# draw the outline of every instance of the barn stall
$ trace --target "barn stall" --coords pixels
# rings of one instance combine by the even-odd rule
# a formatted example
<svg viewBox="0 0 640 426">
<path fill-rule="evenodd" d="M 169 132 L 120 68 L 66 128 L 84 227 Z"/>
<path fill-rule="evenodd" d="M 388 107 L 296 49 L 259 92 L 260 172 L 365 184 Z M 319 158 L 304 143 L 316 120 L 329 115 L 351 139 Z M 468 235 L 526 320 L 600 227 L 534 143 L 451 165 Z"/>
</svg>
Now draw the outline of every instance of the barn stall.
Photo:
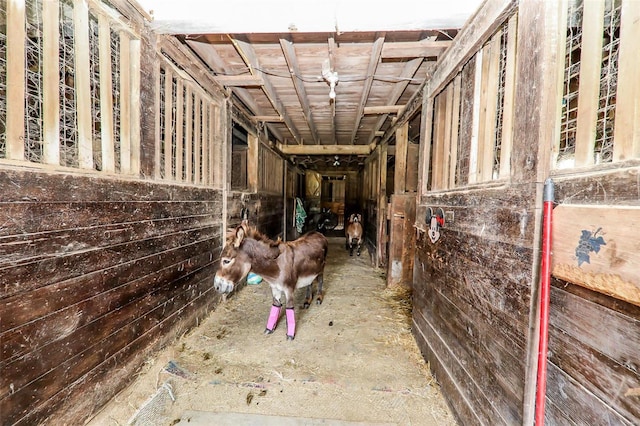
<svg viewBox="0 0 640 426">
<path fill-rule="evenodd" d="M 126 386 L 149 357 L 198 324 L 222 303 L 211 284 L 226 231 L 241 222 L 244 213 L 265 234 L 290 240 L 300 235 L 293 222 L 299 198 L 310 216 L 328 208 L 339 217 L 351 211 L 363 212 L 371 267 L 385 271 L 387 285 L 411 287 L 413 334 L 459 424 L 532 424 L 542 401 L 547 424 L 637 424 L 640 418 L 640 286 L 637 235 L 639 217 L 640 91 L 637 78 L 640 7 L 633 0 L 579 1 L 484 0 L 466 22 L 395 33 L 392 28 L 336 29 L 307 32 L 304 28 L 231 30 L 200 22 L 169 22 L 134 1 L 8 1 L 1 4 L 0 91 L 0 177 L 2 184 L 1 390 L 0 409 L 3 424 L 84 423 Z M 549 318 L 540 317 L 543 184 L 550 177 L 555 185 Z M 548 339 L 548 361 L 538 368 L 539 335 Z M 363 79 L 349 79 L 348 69 L 361 65 Z M 540 370 L 546 373 L 545 384 L 536 379 Z"/>
</svg>

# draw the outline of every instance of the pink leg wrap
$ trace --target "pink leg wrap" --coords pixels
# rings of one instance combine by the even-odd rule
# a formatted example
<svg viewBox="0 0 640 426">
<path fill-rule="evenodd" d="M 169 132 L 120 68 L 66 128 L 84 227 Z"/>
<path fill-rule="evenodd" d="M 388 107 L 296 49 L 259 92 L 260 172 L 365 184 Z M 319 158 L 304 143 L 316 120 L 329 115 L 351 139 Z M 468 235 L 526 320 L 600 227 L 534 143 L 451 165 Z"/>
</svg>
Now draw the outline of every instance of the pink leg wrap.
<svg viewBox="0 0 640 426">
<path fill-rule="evenodd" d="M 274 330 L 280 315 L 281 310 L 281 306 L 278 306 L 272 305 L 268 319 L 267 326 L 266 325 L 267 332 L 271 332 Z"/>
<path fill-rule="evenodd" d="M 295 321 L 295 315 L 294 308 L 287 308 L 286 311 L 287 333 L 287 337 L 292 340 L 294 338 L 295 334 L 295 330 L 296 326 Z"/>
</svg>

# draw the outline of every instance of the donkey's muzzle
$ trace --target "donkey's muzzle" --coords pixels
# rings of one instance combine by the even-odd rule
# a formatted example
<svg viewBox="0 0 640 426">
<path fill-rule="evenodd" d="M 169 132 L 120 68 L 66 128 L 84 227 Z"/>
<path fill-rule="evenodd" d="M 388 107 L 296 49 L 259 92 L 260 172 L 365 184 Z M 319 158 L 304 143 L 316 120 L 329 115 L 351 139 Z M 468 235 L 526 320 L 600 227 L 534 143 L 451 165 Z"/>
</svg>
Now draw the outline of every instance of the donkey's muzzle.
<svg viewBox="0 0 640 426">
<path fill-rule="evenodd" d="M 233 290 L 234 286 L 235 285 L 231 282 L 223 278 L 216 275 L 214 279 L 214 286 L 215 290 L 221 293 L 229 293 Z"/>
</svg>

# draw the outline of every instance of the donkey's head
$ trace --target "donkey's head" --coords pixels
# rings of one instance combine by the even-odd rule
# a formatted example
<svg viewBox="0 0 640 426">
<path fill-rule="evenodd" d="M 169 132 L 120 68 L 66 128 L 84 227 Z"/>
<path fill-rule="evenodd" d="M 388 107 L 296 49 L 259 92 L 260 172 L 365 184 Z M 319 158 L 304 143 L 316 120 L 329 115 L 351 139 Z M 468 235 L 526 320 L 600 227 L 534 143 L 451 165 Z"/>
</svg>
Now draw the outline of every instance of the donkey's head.
<svg viewBox="0 0 640 426">
<path fill-rule="evenodd" d="M 226 244 L 222 251 L 219 268 L 214 279 L 214 287 L 218 292 L 225 293 L 229 293 L 233 290 L 235 285 L 243 279 L 248 274 L 251 269 L 251 260 L 248 254 L 244 251 L 242 246 L 248 231 L 247 226 L 243 224 L 228 234 Z"/>
<path fill-rule="evenodd" d="M 348 223 L 361 223 L 362 221 L 362 215 L 358 213 L 354 213 L 349 216 Z"/>
</svg>

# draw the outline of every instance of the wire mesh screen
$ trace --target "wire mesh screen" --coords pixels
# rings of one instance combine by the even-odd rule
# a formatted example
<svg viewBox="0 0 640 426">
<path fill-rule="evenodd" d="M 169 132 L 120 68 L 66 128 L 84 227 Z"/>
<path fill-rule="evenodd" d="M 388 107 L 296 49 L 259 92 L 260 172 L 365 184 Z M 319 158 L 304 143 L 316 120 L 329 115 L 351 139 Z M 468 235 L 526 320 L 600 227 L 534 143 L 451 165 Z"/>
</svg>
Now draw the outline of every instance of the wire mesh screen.
<svg viewBox="0 0 640 426">
<path fill-rule="evenodd" d="M 476 67 L 476 58 L 474 55 L 463 67 L 461 73 L 461 91 L 460 98 L 461 102 L 460 109 L 458 145 L 457 160 L 455 178 L 455 186 L 468 185 L 469 179 L 471 141 L 473 134 L 473 122 L 474 94 Z"/>
<path fill-rule="evenodd" d="M 177 178 L 177 166 L 176 159 L 178 154 L 177 140 L 177 136 L 175 130 L 177 127 L 177 119 L 178 87 L 176 78 L 172 78 L 171 87 L 172 110 L 171 117 L 171 145 L 170 154 L 172 159 L 171 166 L 172 164 L 171 175 L 172 178 Z"/>
<path fill-rule="evenodd" d="M 563 91 L 561 125 L 559 151 L 558 156 L 558 167 L 573 166 L 575 158 L 577 120 L 578 107 L 579 85 L 580 61 L 582 42 L 583 0 L 570 0 L 568 6 L 565 63 Z"/>
<path fill-rule="evenodd" d="M 6 1 L 0 1 L 0 158 L 6 158 L 6 125 L 7 103 L 6 80 L 7 64 L 6 60 L 7 42 L 7 36 L 6 31 L 7 25 Z"/>
<path fill-rule="evenodd" d="M 621 0 L 605 0 L 605 7 L 602 58 L 602 65 L 600 77 L 600 85 L 594 154 L 594 164 L 613 162 L 613 143 L 617 85 L 618 67 L 618 55 L 620 40 Z"/>
<path fill-rule="evenodd" d="M 113 101 L 113 131 L 114 151 L 115 171 L 120 173 L 121 155 L 121 121 L 120 88 L 120 33 L 111 29 L 110 46 L 111 66 L 112 88 L 111 92 Z"/>
<path fill-rule="evenodd" d="M 92 146 L 94 165 L 94 170 L 103 170 L 102 162 L 101 129 L 100 92 L 100 75 L 99 28 L 98 19 L 90 13 L 89 20 L 89 26 L 90 78 L 92 131 Z"/>
<path fill-rule="evenodd" d="M 72 0 L 62 0 L 59 5 L 60 10 L 59 33 L 59 59 L 60 79 L 59 83 L 60 133 L 60 164 L 69 167 L 79 167 L 78 146 L 75 87 L 74 82 L 74 29 Z"/>
<path fill-rule="evenodd" d="M 25 75 L 25 133 L 24 137 L 25 159 L 32 162 L 42 162 L 43 154 L 42 112 L 43 98 L 43 37 L 42 0 L 27 0 L 26 6 Z"/>
<path fill-rule="evenodd" d="M 502 146 L 503 128 L 503 119 L 504 109 L 506 72 L 507 60 L 507 43 L 510 29 L 507 21 L 502 27 L 500 42 L 499 70 L 496 109 L 495 138 L 492 179 L 499 179 Z"/>
</svg>

